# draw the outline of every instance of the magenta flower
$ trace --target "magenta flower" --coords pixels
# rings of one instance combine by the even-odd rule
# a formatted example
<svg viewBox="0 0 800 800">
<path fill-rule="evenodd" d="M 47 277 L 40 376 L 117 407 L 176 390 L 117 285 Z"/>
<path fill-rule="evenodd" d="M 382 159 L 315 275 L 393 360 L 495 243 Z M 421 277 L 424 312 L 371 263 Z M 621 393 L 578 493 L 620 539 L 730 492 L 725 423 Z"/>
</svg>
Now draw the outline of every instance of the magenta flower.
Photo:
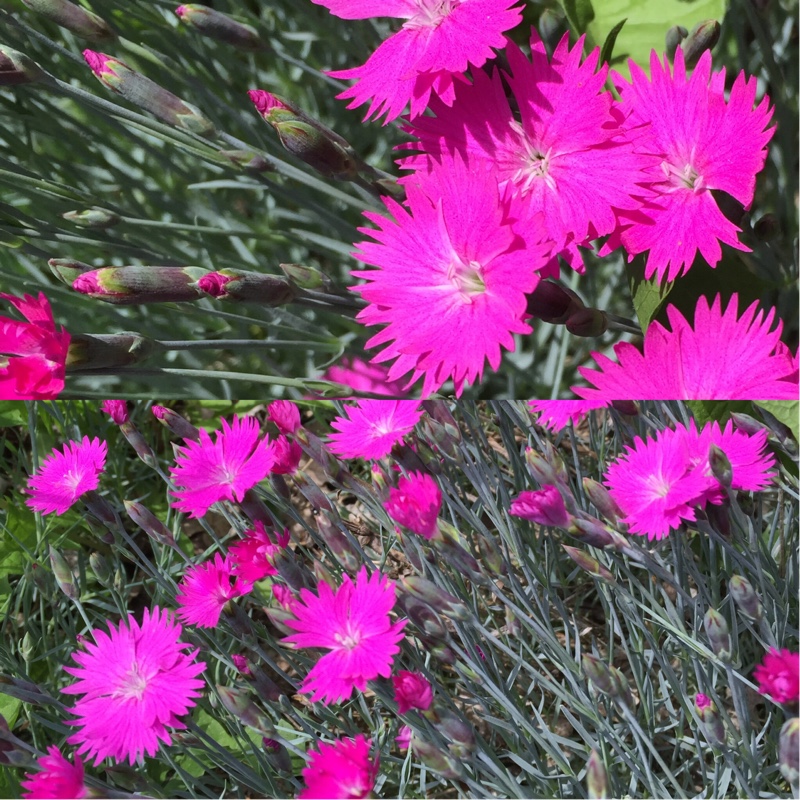
<svg viewBox="0 0 800 800">
<path fill-rule="evenodd" d="M 388 367 L 376 364 L 370 364 L 358 358 L 344 358 L 339 363 L 328 368 L 321 378 L 353 388 L 356 393 L 363 393 L 383 395 L 398 398 L 406 397 L 408 393 L 403 387 L 401 381 L 392 382 L 388 380 Z"/>
<path fill-rule="evenodd" d="M 101 403 L 101 411 L 108 414 L 116 425 L 121 425 L 129 420 L 129 414 L 126 400 L 106 400 Z"/>
<path fill-rule="evenodd" d="M 246 657 L 239 654 L 232 654 L 231 658 L 238 672 L 246 676 L 252 676 L 252 671 L 249 666 Z"/>
<path fill-rule="evenodd" d="M 470 66 L 478 68 L 494 56 L 492 48 L 502 48 L 505 43 L 503 33 L 517 25 L 522 18 L 520 6 L 513 7 L 516 0 L 392 0 L 385 2 L 370 0 L 311 0 L 316 4 L 325 6 L 335 15 L 345 19 L 363 19 L 378 16 L 393 17 L 405 20 L 400 30 L 381 44 L 363 66 L 327 73 L 334 77 L 358 80 L 356 84 L 339 95 L 339 99 L 353 99 L 347 108 L 354 108 L 369 101 L 370 105 L 365 119 L 386 114 L 385 124 L 399 116 L 410 102 L 412 118 L 424 111 L 433 92 L 447 102 L 452 102 L 453 85 Z"/>
<path fill-rule="evenodd" d="M 589 412 L 596 409 L 608 407 L 611 401 L 553 400 L 529 400 L 528 404 L 533 412 L 538 414 L 537 423 L 541 426 L 557 432 L 563 429 L 571 422 L 576 426 L 581 423 Z"/>
<path fill-rule="evenodd" d="M 87 797 L 89 792 L 84 782 L 84 767 L 81 759 L 76 754 L 73 765 L 69 760 L 62 756 L 58 747 L 51 745 L 48 749 L 48 754 L 37 759 L 37 763 L 40 769 L 38 773 L 26 773 L 27 780 L 20 781 L 20 786 L 27 790 L 21 797 L 31 800 L 40 800 L 66 798 L 73 798 L 77 800 Z"/>
<path fill-rule="evenodd" d="M 574 245 L 611 233 L 617 226 L 616 210 L 639 208 L 642 190 L 638 185 L 653 157 L 635 154 L 618 108 L 604 87 L 608 65 L 597 71 L 599 47 L 581 64 L 584 37 L 569 50 L 569 36 L 565 33 L 550 61 L 539 35 L 532 29 L 530 62 L 515 43 L 508 40 L 505 51 L 511 72 L 474 70 L 472 82 L 455 85 L 455 99 L 450 107 L 433 97 L 430 105 L 436 116 L 420 117 L 407 129 L 421 140 L 403 147 L 424 152 L 401 161 L 404 167 L 424 168 L 458 152 L 465 156 L 473 169 L 482 162 L 490 164 L 497 180 L 523 198 L 533 212 L 542 212 L 544 225 L 557 250 L 572 244 L 571 262 L 575 257 Z M 519 112 L 519 122 L 506 93 L 507 83 Z"/>
<path fill-rule="evenodd" d="M 271 470 L 272 473 L 277 475 L 286 474 L 293 474 L 297 469 L 303 454 L 302 448 L 297 441 L 289 441 L 286 436 L 279 436 L 274 442 L 274 463 Z"/>
<path fill-rule="evenodd" d="M 437 521 L 442 503 L 442 495 L 437 483 L 430 475 L 412 472 L 406 477 L 401 477 L 398 482 L 398 487 L 390 489 L 389 498 L 383 505 L 390 517 L 412 531 L 428 540 L 432 539 L 438 531 Z"/>
<path fill-rule="evenodd" d="M 73 658 L 80 666 L 63 668 L 79 680 L 62 690 L 68 694 L 84 694 L 71 711 L 80 719 L 70 722 L 81 729 L 66 740 L 71 744 L 80 744 L 78 751 L 95 757 L 94 767 L 110 756 L 115 762 L 143 763 L 144 754 L 154 756 L 162 742 L 172 744 L 168 728 L 182 729 L 186 726 L 178 718 L 188 713 L 203 684 L 196 676 L 205 669 L 205 663 L 193 661 L 198 651 L 179 640 L 183 627 L 174 621 L 170 613 L 157 607 L 145 609 L 142 622 L 138 623 L 131 615 L 117 627 L 108 621 L 109 634 L 99 630 L 91 631 L 95 642 L 85 641 L 86 652 L 73 652 Z"/>
<path fill-rule="evenodd" d="M 259 425 L 254 417 L 239 418 L 235 415 L 230 426 L 225 419 L 221 419 L 222 430 L 216 431 L 214 443 L 206 430 L 199 430 L 199 441 L 187 441 L 185 446 L 177 448 L 176 466 L 170 469 L 173 480 L 179 490 L 170 493 L 179 500 L 172 505 L 176 509 L 189 512 L 191 517 L 202 517 L 213 504 L 223 499 L 241 501 L 247 491 L 268 475 L 274 463 L 274 445 L 265 438 L 259 441 Z"/>
<path fill-rule="evenodd" d="M 293 434 L 297 432 L 301 426 L 300 412 L 296 404 L 290 401 L 282 400 L 278 400 L 270 403 L 267 407 L 268 417 L 278 428 L 281 434 Z"/>
<path fill-rule="evenodd" d="M 725 100 L 725 70 L 711 74 L 711 52 L 706 50 L 688 79 L 682 50 L 678 47 L 671 76 L 667 55 L 661 60 L 653 50 L 650 60 L 650 77 L 630 60 L 631 84 L 617 75 L 627 127 L 636 133 L 636 150 L 658 156 L 659 163 L 649 170 L 648 187 L 653 193 L 641 210 L 630 215 L 609 245 L 621 242 L 631 257 L 650 250 L 644 274 L 671 281 L 690 268 L 698 251 L 711 267 L 715 267 L 722 257 L 720 241 L 740 250 L 750 250 L 738 241 L 738 229 L 721 213 L 711 190 L 725 191 L 748 209 L 753 200 L 756 175 L 764 166 L 768 144 L 775 128 L 766 129 L 772 115 L 767 96 L 754 108 L 757 79 L 739 74 Z"/>
<path fill-rule="evenodd" d="M 194 624 L 199 627 L 212 628 L 217 626 L 223 607 L 232 599 L 246 594 L 252 591 L 252 583 L 248 580 L 233 575 L 233 565 L 228 558 L 223 559 L 218 552 L 213 560 L 189 568 L 179 586 L 176 601 L 181 607 L 177 614 L 184 623 Z"/>
<path fill-rule="evenodd" d="M 336 418 L 330 425 L 338 432 L 330 435 L 331 449 L 335 454 L 343 458 L 353 458 L 378 459 L 388 454 L 394 445 L 413 429 L 423 414 L 417 402 L 408 400 L 361 400 L 354 406 L 345 406 L 345 416 Z"/>
<path fill-rule="evenodd" d="M 571 517 L 567 510 L 562 495 L 556 486 L 548 485 L 537 491 L 525 491 L 512 501 L 509 511 L 511 515 L 522 517 L 540 525 L 565 528 L 571 523 Z"/>
<path fill-rule="evenodd" d="M 759 685 L 759 692 L 769 696 L 777 703 L 792 703 L 797 701 L 800 694 L 800 653 L 791 651 L 787 649 L 777 650 L 773 649 L 764 656 L 762 663 L 755 667 L 753 674 Z"/>
<path fill-rule="evenodd" d="M 14 400 L 54 399 L 64 388 L 66 362 L 71 336 L 65 329 L 57 330 L 49 302 L 42 292 L 36 297 L 26 294 L 22 298 L 0 292 L 0 298 L 8 301 L 25 318 L 26 322 L 0 316 L 0 399 Z"/>
<path fill-rule="evenodd" d="M 307 787 L 297 796 L 301 800 L 344 798 L 351 800 L 370 797 L 377 775 L 379 767 L 378 757 L 373 762 L 369 755 L 371 741 L 359 734 L 355 739 L 341 739 L 331 744 L 320 743 L 318 751 L 309 751 L 308 766 L 301 771 Z"/>
<path fill-rule="evenodd" d="M 430 683 L 422 674 L 408 671 L 399 671 L 392 679 L 394 698 L 398 705 L 398 713 L 403 714 L 414 708 L 425 712 L 430 707 L 433 701 L 433 691 Z"/>
<path fill-rule="evenodd" d="M 389 198 L 384 200 L 394 220 L 367 211 L 364 215 L 378 226 L 378 230 L 360 229 L 376 241 L 359 243 L 358 259 L 379 269 L 352 272 L 354 276 L 366 279 L 370 283 L 353 288 L 370 303 L 356 318 L 365 324 L 387 326 L 367 341 L 367 347 L 386 345 L 374 361 L 394 360 L 387 377 L 393 381 L 411 371 L 408 387 L 423 376 L 422 396 L 427 396 L 452 377 L 457 396 L 466 384 L 481 378 L 486 360 L 493 370 L 499 368 L 502 347 L 514 351 L 514 333 L 530 333 L 531 329 L 525 322 L 527 299 L 550 255 L 551 242 L 543 242 L 544 231 L 516 200 L 505 201 L 492 174 L 486 168 L 468 169 L 459 156 L 407 186 L 407 209 Z"/>
<path fill-rule="evenodd" d="M 273 595 L 278 603 L 284 608 L 288 610 L 292 610 L 297 600 L 294 592 L 289 587 L 282 584 L 274 583 L 271 586 Z"/>
<path fill-rule="evenodd" d="M 246 581 L 251 582 L 259 581 L 268 576 L 278 574 L 273 564 L 274 556 L 288 546 L 290 536 L 287 528 L 281 534 L 266 531 L 263 521 L 256 521 L 254 527 L 245 531 L 243 540 L 236 543 L 229 547 L 228 556 L 232 565 L 232 572 Z"/>
<path fill-rule="evenodd" d="M 301 692 L 310 693 L 312 702 L 322 701 L 327 705 L 349 699 L 354 688 L 364 692 L 368 680 L 390 676 L 394 655 L 400 651 L 397 644 L 402 638 L 407 619 L 391 624 L 389 614 L 395 602 L 395 588 L 393 583 L 376 572 L 368 577 L 366 567 L 362 567 L 354 584 L 348 575 L 344 575 L 342 584 L 336 592 L 324 581 L 319 583 L 317 596 L 306 589 L 300 590 L 300 598 L 291 608 L 296 618 L 285 623 L 299 632 L 286 638 L 286 642 L 300 648 L 312 647 L 330 649 L 308 673 L 301 687 Z"/>
<path fill-rule="evenodd" d="M 647 399 L 654 400 L 677 399 L 799 399 L 797 366 L 787 347 L 779 341 L 783 323 L 779 320 L 775 329 L 770 331 L 775 315 L 774 307 L 766 314 L 757 310 L 758 303 L 754 302 L 738 318 L 738 294 L 733 294 L 727 308 L 722 312 L 720 295 L 716 296 L 710 309 L 706 297 L 699 297 L 692 327 L 673 305 L 667 308 L 671 331 L 656 322 L 651 323 L 645 334 L 642 352 L 629 342 L 618 343 L 614 348 L 618 363 L 599 353 L 592 354 L 600 369 L 578 368 L 581 374 L 594 388 L 572 386 L 573 391 L 582 398 L 593 400 Z"/>
<path fill-rule="evenodd" d="M 395 738 L 396 741 L 400 750 L 408 750 L 411 744 L 413 732 L 410 726 L 404 725 L 399 729 L 398 734 Z"/>
<path fill-rule="evenodd" d="M 29 478 L 28 485 L 29 497 L 26 504 L 34 510 L 44 514 L 53 513 L 60 515 L 64 513 L 84 494 L 99 487 L 99 474 L 104 470 L 107 448 L 106 442 L 84 436 L 80 442 L 72 441 L 65 444 L 62 452 L 54 450 L 42 462 L 37 472 Z"/>
</svg>

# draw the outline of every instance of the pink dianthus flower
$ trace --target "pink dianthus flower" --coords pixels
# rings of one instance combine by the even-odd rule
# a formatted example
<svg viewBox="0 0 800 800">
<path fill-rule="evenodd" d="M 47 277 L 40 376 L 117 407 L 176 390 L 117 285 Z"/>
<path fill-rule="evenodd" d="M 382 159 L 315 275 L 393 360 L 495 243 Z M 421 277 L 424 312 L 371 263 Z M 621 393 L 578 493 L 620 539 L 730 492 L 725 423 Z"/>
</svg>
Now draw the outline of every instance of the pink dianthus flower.
<svg viewBox="0 0 800 800">
<path fill-rule="evenodd" d="M 644 276 L 671 281 L 690 268 L 698 251 L 712 268 L 722 257 L 720 241 L 740 250 L 750 250 L 738 241 L 739 229 L 722 214 L 711 190 L 725 191 L 748 209 L 753 200 L 756 175 L 764 166 L 768 145 L 775 128 L 766 129 L 772 115 L 767 96 L 754 108 L 758 79 L 739 74 L 725 100 L 725 69 L 711 74 L 711 51 L 704 52 L 691 75 L 687 77 L 682 48 L 677 48 L 672 75 L 666 54 L 662 62 L 654 50 L 650 58 L 650 75 L 630 60 L 631 83 L 617 75 L 627 127 L 636 131 L 636 150 L 658 156 L 658 162 L 651 168 L 647 184 L 652 194 L 640 210 L 631 214 L 609 244 L 610 248 L 620 241 L 631 257 L 649 250 Z"/>
<path fill-rule="evenodd" d="M 453 85 L 469 67 L 478 68 L 494 56 L 493 48 L 503 48 L 505 41 L 503 33 L 517 25 L 522 18 L 520 5 L 514 8 L 515 0 L 373 0 L 311 0 L 316 4 L 325 6 L 335 15 L 345 19 L 362 19 L 379 16 L 406 20 L 400 30 L 382 43 L 363 66 L 327 73 L 334 77 L 358 80 L 356 84 L 339 95 L 339 99 L 352 99 L 349 109 L 370 101 L 366 119 L 386 114 L 385 124 L 400 115 L 409 103 L 412 118 L 425 111 L 432 93 L 452 103 Z"/>
<path fill-rule="evenodd" d="M 301 426 L 300 412 L 296 404 L 290 401 L 282 400 L 277 400 L 270 403 L 267 407 L 268 417 L 278 428 L 282 434 L 293 434 L 297 432 Z"/>
<path fill-rule="evenodd" d="M 541 426 L 557 432 L 563 429 L 571 422 L 576 425 L 583 421 L 587 414 L 593 410 L 606 407 L 610 404 L 609 400 L 596 401 L 592 400 L 532 400 L 527 402 L 533 412 L 538 414 L 537 423 Z"/>
<path fill-rule="evenodd" d="M 364 213 L 379 229 L 359 229 L 376 240 L 358 243 L 358 259 L 379 269 L 352 272 L 369 283 L 353 288 L 370 303 L 356 318 L 366 325 L 386 325 L 367 342 L 367 347 L 386 346 L 373 360 L 394 360 L 387 377 L 393 381 L 411 372 L 407 387 L 423 377 L 422 396 L 429 395 L 452 377 L 458 396 L 466 384 L 481 379 L 486 361 L 495 370 L 499 367 L 502 349 L 515 350 L 513 334 L 532 332 L 525 322 L 528 292 L 533 291 L 550 256 L 551 244 L 542 228 L 519 202 L 503 198 L 493 175 L 484 167 L 468 169 L 460 156 L 407 185 L 407 208 L 390 199 L 384 200 L 395 219 L 368 212 Z"/>
<path fill-rule="evenodd" d="M 181 729 L 187 727 L 179 719 L 193 706 L 203 684 L 196 676 L 205 669 L 205 663 L 193 661 L 198 650 L 179 640 L 183 627 L 174 621 L 170 613 L 157 607 L 145 610 L 141 625 L 131 615 L 117 627 L 108 621 L 109 634 L 99 630 L 92 631 L 93 642 L 85 641 L 86 652 L 75 652 L 72 657 L 80 666 L 63 668 L 79 680 L 62 690 L 68 694 L 84 694 L 83 698 L 77 700 L 71 712 L 80 718 L 70 723 L 81 729 L 67 739 L 70 744 L 80 744 L 78 751 L 95 757 L 94 766 L 98 765 L 108 756 L 116 762 L 143 763 L 144 754 L 154 756 L 162 742 L 172 744 L 168 728 Z"/>
<path fill-rule="evenodd" d="M 388 500 L 383 504 L 386 511 L 395 521 L 428 540 L 432 539 L 438 530 L 437 521 L 442 503 L 442 495 L 437 483 L 430 475 L 412 472 L 407 476 L 399 479 L 397 488 L 391 488 Z"/>
<path fill-rule="evenodd" d="M 243 539 L 229 547 L 228 556 L 232 564 L 232 572 L 245 580 L 251 582 L 259 581 L 268 576 L 278 574 L 273 564 L 274 556 L 287 547 L 290 538 L 288 528 L 281 533 L 267 531 L 262 521 L 256 521 L 253 528 L 246 530 Z"/>
<path fill-rule="evenodd" d="M 571 522 L 571 516 L 567 510 L 561 493 L 556 486 L 549 485 L 537 491 L 525 491 L 513 500 L 509 509 L 509 514 L 527 519 L 541 525 L 566 528 Z"/>
<path fill-rule="evenodd" d="M 323 375 L 323 379 L 347 386 L 359 393 L 366 393 L 398 398 L 406 397 L 408 393 L 402 386 L 402 381 L 388 381 L 388 368 L 382 365 L 369 363 L 357 358 L 344 358 L 339 363 L 329 367 Z"/>
<path fill-rule="evenodd" d="M 0 399 L 19 400 L 51 399 L 57 397 L 64 387 L 66 362 L 71 336 L 65 329 L 57 330 L 49 302 L 42 292 L 36 297 L 27 294 L 22 297 L 0 293 L 0 298 L 6 300 L 20 312 L 27 322 L 23 322 L 10 318 L 0 316 Z"/>
<path fill-rule="evenodd" d="M 408 620 L 391 623 L 389 614 L 395 602 L 395 588 L 393 583 L 376 572 L 368 576 L 366 567 L 362 567 L 354 583 L 348 575 L 343 575 L 343 582 L 336 592 L 324 581 L 319 583 L 317 596 L 306 589 L 300 590 L 300 598 L 291 609 L 297 619 L 287 619 L 285 624 L 299 632 L 284 639 L 296 647 L 324 648 L 329 650 L 308 673 L 301 687 L 301 692 L 310 693 L 312 702 L 323 701 L 326 705 L 349 699 L 354 688 L 364 692 L 368 680 L 390 676 L 394 655 L 400 651 L 397 642 L 403 638 L 402 630 Z"/>
<path fill-rule="evenodd" d="M 764 656 L 763 662 L 755 667 L 753 675 L 758 682 L 760 692 L 771 697 L 777 703 L 795 703 L 800 695 L 800 653 L 785 649 L 779 650 L 773 649 Z"/>
<path fill-rule="evenodd" d="M 44 459 L 36 473 L 28 479 L 29 496 L 25 504 L 43 514 L 54 513 L 60 515 L 66 512 L 82 494 L 97 488 L 99 484 L 99 476 L 104 469 L 107 450 L 107 443 L 96 437 L 90 440 L 87 435 L 80 442 L 72 441 L 65 444 L 62 452 L 55 450 Z"/>
<path fill-rule="evenodd" d="M 259 424 L 255 418 L 234 416 L 230 426 L 225 419 L 221 419 L 222 430 L 216 431 L 213 443 L 207 431 L 200 429 L 198 441 L 187 441 L 185 447 L 177 447 L 176 465 L 169 470 L 178 489 L 170 493 L 178 500 L 172 506 L 181 511 L 188 511 L 191 517 L 202 517 L 213 504 L 223 499 L 241 501 L 247 491 L 268 475 L 274 463 L 274 445 L 265 438 L 259 441 Z"/>
<path fill-rule="evenodd" d="M 360 400 L 353 406 L 345 406 L 345 416 L 338 417 L 330 424 L 337 432 L 330 435 L 330 447 L 335 454 L 343 458 L 353 458 L 378 459 L 388 454 L 394 445 L 413 429 L 423 414 L 416 400 Z"/>
<path fill-rule="evenodd" d="M 408 750 L 411 745 L 411 743 L 413 732 L 410 726 L 404 725 L 399 729 L 398 734 L 395 738 L 396 741 L 400 750 Z"/>
<path fill-rule="evenodd" d="M 274 462 L 270 472 L 277 475 L 292 474 L 296 471 L 303 454 L 302 446 L 296 441 L 290 441 L 287 436 L 280 435 L 274 442 Z"/>
<path fill-rule="evenodd" d="M 116 425 L 121 425 L 129 420 L 129 413 L 126 400 L 104 400 L 101 404 L 101 411 L 108 414 Z"/>
<path fill-rule="evenodd" d="M 635 154 L 621 114 L 609 92 L 604 89 L 608 68 L 605 64 L 597 71 L 600 51 L 596 47 L 582 64 L 583 36 L 570 50 L 568 33 L 563 36 L 550 61 L 539 35 L 531 30 L 531 61 L 509 39 L 505 49 L 509 72 L 496 68 L 491 72 L 474 70 L 472 83 L 457 83 L 451 108 L 433 97 L 430 106 L 435 116 L 420 117 L 406 129 L 421 140 L 404 146 L 403 149 L 419 149 L 424 153 L 400 161 L 404 167 L 421 169 L 461 152 L 473 169 L 485 162 L 490 165 L 501 188 L 509 188 L 527 203 L 532 213 L 541 212 L 544 226 L 557 250 L 611 233 L 617 227 L 617 209 L 638 209 L 642 190 L 638 185 L 653 160 L 649 155 Z M 507 83 L 520 117 L 518 121 L 506 92 Z M 572 264 L 577 251 L 564 254 Z"/>
<path fill-rule="evenodd" d="M 392 681 L 394 692 L 394 698 L 398 705 L 398 713 L 404 714 L 413 709 L 424 711 L 430 708 L 433 701 L 433 692 L 430 682 L 420 673 L 402 670 L 392 677 Z"/>
<path fill-rule="evenodd" d="M 218 552 L 213 560 L 189 568 L 179 586 L 176 601 L 181 607 L 177 614 L 183 622 L 207 628 L 212 628 L 217 626 L 223 608 L 230 599 L 250 593 L 253 583 L 240 577 L 234 579 L 232 564 L 228 558 L 223 559 Z"/>
<path fill-rule="evenodd" d="M 743 399 L 799 399 L 797 366 L 788 348 L 779 340 L 783 323 L 779 320 L 775 329 L 770 331 L 775 315 L 774 307 L 765 316 L 755 301 L 738 318 L 738 294 L 733 294 L 725 310 L 721 311 L 721 298 L 718 294 L 710 307 L 703 295 L 698 300 L 692 326 L 671 304 L 667 309 L 671 330 L 653 321 L 645 333 L 642 351 L 627 341 L 614 346 L 617 362 L 599 353 L 592 354 L 600 369 L 579 368 L 579 372 L 593 387 L 572 386 L 572 390 L 579 396 L 588 400 Z"/>
<path fill-rule="evenodd" d="M 318 798 L 356 800 L 370 797 L 379 770 L 379 759 L 371 760 L 369 754 L 371 741 L 359 734 L 355 739 L 341 739 L 331 744 L 320 743 L 317 751 L 309 751 L 309 762 L 302 772 L 307 787 L 297 796 L 302 800 L 312 800 Z"/>
<path fill-rule="evenodd" d="M 40 757 L 37 761 L 40 771 L 36 773 L 26 773 L 27 780 L 20 781 L 20 786 L 26 790 L 21 796 L 27 800 L 43 800 L 65 798 L 73 798 L 77 800 L 88 797 L 88 790 L 84 782 L 84 768 L 81 758 L 76 755 L 73 764 L 61 754 L 58 747 L 51 745 L 48 749 L 48 755 Z"/>
</svg>

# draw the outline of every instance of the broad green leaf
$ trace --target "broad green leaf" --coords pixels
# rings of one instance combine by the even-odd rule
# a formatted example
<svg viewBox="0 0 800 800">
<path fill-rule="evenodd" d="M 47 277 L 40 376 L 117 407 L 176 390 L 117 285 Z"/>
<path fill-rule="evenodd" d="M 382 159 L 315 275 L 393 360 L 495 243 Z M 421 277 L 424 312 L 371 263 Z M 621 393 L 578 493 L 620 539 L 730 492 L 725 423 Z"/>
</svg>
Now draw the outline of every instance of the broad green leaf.
<svg viewBox="0 0 800 800">
<path fill-rule="evenodd" d="M 644 333 L 651 321 L 660 311 L 667 297 L 673 289 L 675 282 L 660 283 L 655 276 L 649 279 L 644 278 L 644 258 L 640 255 L 628 267 L 631 292 L 634 307 L 642 329 Z"/>
<path fill-rule="evenodd" d="M 613 66 L 626 77 L 630 76 L 626 60 L 630 57 L 645 70 L 649 71 L 650 50 L 655 49 L 657 53 L 663 54 L 665 47 L 665 36 L 668 29 L 676 25 L 681 25 L 690 31 L 698 22 L 709 19 L 722 21 L 726 8 L 726 0 L 604 0 L 595 4 L 594 15 L 586 30 L 589 38 L 587 45 L 594 46 L 606 41 L 613 29 L 625 18 L 626 22 L 616 41 Z"/>
<path fill-rule="evenodd" d="M 8 722 L 9 729 L 13 730 L 22 704 L 20 699 L 8 695 L 2 694 L 0 697 L 0 715 Z"/>
<path fill-rule="evenodd" d="M 757 406 L 763 408 L 788 427 L 792 432 L 796 440 L 800 442 L 800 402 L 796 401 L 754 401 Z"/>
<path fill-rule="evenodd" d="M 19 401 L 2 401 L 0 404 L 0 428 L 19 426 L 27 424 L 27 410 L 25 405 Z"/>
<path fill-rule="evenodd" d="M 699 428 L 710 422 L 718 421 L 722 427 L 730 417 L 730 413 L 748 413 L 752 411 L 750 401 L 737 401 L 696 400 L 692 401 L 686 401 L 686 405 L 690 408 Z"/>
</svg>

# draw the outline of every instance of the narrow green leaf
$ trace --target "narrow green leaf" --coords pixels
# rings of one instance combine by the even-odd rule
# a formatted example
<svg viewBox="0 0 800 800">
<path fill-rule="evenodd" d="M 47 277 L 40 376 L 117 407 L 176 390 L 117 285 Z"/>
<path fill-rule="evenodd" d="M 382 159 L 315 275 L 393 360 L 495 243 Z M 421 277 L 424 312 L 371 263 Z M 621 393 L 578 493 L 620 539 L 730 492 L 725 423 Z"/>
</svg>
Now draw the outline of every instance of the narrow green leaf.
<svg viewBox="0 0 800 800">
<path fill-rule="evenodd" d="M 602 46 L 600 58 L 600 63 L 610 62 L 616 41 L 617 37 L 627 21 L 627 17 L 615 25 L 608 34 Z"/>
</svg>

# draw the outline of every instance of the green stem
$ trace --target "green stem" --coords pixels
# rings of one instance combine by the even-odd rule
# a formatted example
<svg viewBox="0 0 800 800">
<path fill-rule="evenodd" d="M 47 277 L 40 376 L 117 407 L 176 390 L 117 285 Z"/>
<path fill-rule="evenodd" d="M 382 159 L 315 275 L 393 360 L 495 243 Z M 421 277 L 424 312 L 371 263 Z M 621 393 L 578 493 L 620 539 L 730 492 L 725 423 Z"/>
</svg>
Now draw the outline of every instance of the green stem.
<svg viewBox="0 0 800 800">
<path fill-rule="evenodd" d="M 193 378 L 240 381 L 246 381 L 257 384 L 284 386 L 303 390 L 310 391 L 305 380 L 258 374 L 175 368 L 151 368 L 137 367 L 135 368 L 108 368 L 70 371 L 70 375 L 77 376 L 93 376 L 106 375 L 117 376 L 135 379 L 141 377 L 156 377 L 179 376 Z M 315 381 L 315 384 L 325 383 L 322 381 Z"/>
<path fill-rule="evenodd" d="M 157 345 L 167 350 L 197 350 L 220 349 L 245 349 L 262 350 L 266 348 L 283 346 L 319 350 L 325 352 L 338 352 L 341 348 L 338 342 L 329 341 L 297 340 L 245 340 L 192 340 L 158 341 Z"/>
</svg>

